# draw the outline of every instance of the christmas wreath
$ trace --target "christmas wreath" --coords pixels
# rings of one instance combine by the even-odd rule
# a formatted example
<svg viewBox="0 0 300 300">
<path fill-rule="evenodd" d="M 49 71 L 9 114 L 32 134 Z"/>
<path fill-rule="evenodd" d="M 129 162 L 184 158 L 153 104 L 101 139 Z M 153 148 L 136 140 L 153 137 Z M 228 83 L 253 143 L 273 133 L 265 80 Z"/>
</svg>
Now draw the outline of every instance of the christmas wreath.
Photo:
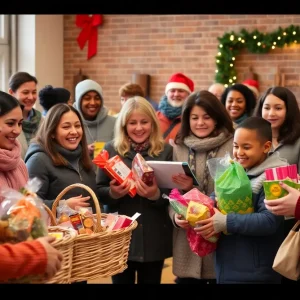
<svg viewBox="0 0 300 300">
<path fill-rule="evenodd" d="M 276 48 L 283 48 L 284 46 L 288 46 L 292 44 L 300 43 L 300 27 L 298 26 L 291 25 L 284 29 L 280 27 L 276 31 L 269 33 L 263 33 L 256 30 L 249 32 L 246 29 L 242 29 L 239 34 L 233 32 L 225 33 L 222 37 L 218 37 L 219 42 L 218 51 L 216 58 L 216 67 L 215 81 L 223 84 L 227 87 L 235 83 L 237 78 L 237 73 L 234 67 L 236 57 L 242 49 L 247 49 L 250 53 L 264 54 Z"/>
</svg>

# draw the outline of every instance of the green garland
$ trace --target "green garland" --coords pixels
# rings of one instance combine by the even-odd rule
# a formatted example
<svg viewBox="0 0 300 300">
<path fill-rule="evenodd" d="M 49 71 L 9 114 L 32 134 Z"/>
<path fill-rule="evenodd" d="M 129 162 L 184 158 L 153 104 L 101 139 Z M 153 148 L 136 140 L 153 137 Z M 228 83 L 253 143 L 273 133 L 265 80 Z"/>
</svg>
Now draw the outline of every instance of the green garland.
<svg viewBox="0 0 300 300">
<path fill-rule="evenodd" d="M 216 57 L 216 64 L 217 68 L 216 70 L 215 81 L 223 84 L 227 87 L 235 83 L 237 78 L 237 73 L 234 67 L 236 57 L 242 49 L 246 48 L 249 52 L 261 54 L 262 53 L 267 53 L 273 49 L 278 48 L 282 48 L 286 45 L 289 45 L 295 43 L 300 43 L 300 27 L 292 25 L 284 29 L 280 28 L 272 33 L 262 33 L 256 30 L 249 32 L 243 28 L 238 35 L 234 32 L 226 33 L 221 37 L 217 37 L 220 43 L 218 47 L 219 52 Z"/>
</svg>

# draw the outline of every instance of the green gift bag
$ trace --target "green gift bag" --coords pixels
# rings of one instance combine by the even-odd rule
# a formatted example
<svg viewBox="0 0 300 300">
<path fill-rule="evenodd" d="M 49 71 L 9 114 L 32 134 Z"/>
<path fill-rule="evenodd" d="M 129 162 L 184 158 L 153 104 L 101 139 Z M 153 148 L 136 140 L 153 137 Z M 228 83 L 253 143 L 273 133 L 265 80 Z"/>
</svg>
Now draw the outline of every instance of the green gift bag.
<svg viewBox="0 0 300 300">
<path fill-rule="evenodd" d="M 217 199 L 217 206 L 222 213 L 225 214 L 232 212 L 242 214 L 252 213 L 254 209 L 252 201 L 252 192 L 251 183 L 243 167 L 238 162 L 234 161 L 230 158 L 229 153 L 225 157 L 221 158 L 213 158 L 207 161 L 208 165 L 211 175 L 214 179 L 215 183 L 215 191 Z"/>
</svg>

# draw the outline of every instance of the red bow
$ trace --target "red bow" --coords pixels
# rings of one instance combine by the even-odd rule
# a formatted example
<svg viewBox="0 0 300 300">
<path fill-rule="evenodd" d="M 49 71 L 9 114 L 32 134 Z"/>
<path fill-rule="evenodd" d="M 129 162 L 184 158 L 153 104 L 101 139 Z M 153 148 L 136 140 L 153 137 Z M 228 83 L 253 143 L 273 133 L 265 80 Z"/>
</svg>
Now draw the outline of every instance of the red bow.
<svg viewBox="0 0 300 300">
<path fill-rule="evenodd" d="M 97 26 L 102 25 L 103 21 L 102 15 L 98 14 L 94 15 L 90 15 L 92 16 L 85 14 L 87 15 L 77 15 L 76 18 L 76 26 L 82 28 L 82 29 L 80 33 L 77 38 L 77 41 L 81 51 L 88 40 L 88 59 L 89 59 L 95 55 L 97 51 L 97 38 L 98 40 Z"/>
</svg>

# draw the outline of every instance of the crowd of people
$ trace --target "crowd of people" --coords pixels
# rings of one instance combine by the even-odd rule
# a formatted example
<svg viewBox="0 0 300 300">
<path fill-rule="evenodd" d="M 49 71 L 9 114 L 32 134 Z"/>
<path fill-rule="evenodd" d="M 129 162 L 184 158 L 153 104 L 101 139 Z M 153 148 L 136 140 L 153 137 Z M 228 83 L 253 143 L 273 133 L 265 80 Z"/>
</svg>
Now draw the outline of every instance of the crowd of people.
<svg viewBox="0 0 300 300">
<path fill-rule="evenodd" d="M 272 263 L 279 247 L 291 228 L 300 217 L 300 192 L 282 183 L 282 187 L 289 192 L 287 196 L 273 201 L 266 201 L 263 186 L 265 169 L 296 163 L 300 174 L 300 111 L 295 95 L 287 88 L 279 86 L 270 87 L 260 95 L 257 83 L 250 80 L 227 87 L 217 82 L 204 89 L 195 89 L 193 80 L 181 72 L 172 74 L 167 82 L 160 101 L 154 105 L 152 100 L 146 99 L 143 89 L 136 83 L 125 83 L 119 91 L 121 110 L 118 114 L 110 115 L 104 100 L 102 86 L 97 82 L 87 78 L 76 85 L 73 104 L 68 90 L 61 87 L 46 86 L 37 92 L 38 80 L 27 72 L 17 72 L 10 77 L 8 92 L 0 92 L 0 188 L 9 187 L 18 190 L 25 185 L 29 178 L 37 177 L 43 182 L 36 195 L 51 209 L 54 200 L 63 189 L 74 183 L 82 183 L 90 187 L 100 200 L 100 206 L 107 213 L 116 213 L 131 216 L 139 211 L 138 227 L 133 231 L 129 250 L 128 265 L 124 272 L 112 276 L 112 284 L 160 283 L 165 259 L 172 257 L 176 284 L 272 283 L 293 283 L 272 269 Z M 212 217 L 198 222 L 195 232 L 205 238 L 220 234 L 215 251 L 203 257 L 198 256 L 190 248 L 185 234 L 190 224 L 171 209 L 168 200 L 162 195 L 171 193 L 169 189 L 159 187 L 154 176 L 153 184 L 149 186 L 140 179 L 135 179 L 136 195 L 132 197 L 128 194 L 132 184 L 126 180 L 121 184 L 109 178 L 105 172 L 92 163 L 92 159 L 104 148 L 111 157 L 118 154 L 126 165 L 131 169 L 134 156 L 138 153 L 146 160 L 187 162 L 200 184 L 195 186 L 191 177 L 184 174 L 173 174 L 173 181 L 181 192 L 185 193 L 196 187 L 213 200 L 215 213 Z M 12 244 L 7 243 L 0 245 L 0 282 L 24 276 L 41 274 L 48 278 L 52 278 L 61 267 L 63 256 L 51 244 L 54 239 L 49 237 Z M 216 208 L 215 187 L 207 165 L 208 159 L 224 157 L 226 153 L 243 166 L 251 183 L 254 212 L 249 214 L 230 213 L 225 215 Z M 94 210 L 94 203 L 85 190 L 75 188 L 66 193 L 63 202 L 71 208 L 89 206 Z M 42 113 L 34 107 L 38 98 L 43 109 Z"/>
</svg>

